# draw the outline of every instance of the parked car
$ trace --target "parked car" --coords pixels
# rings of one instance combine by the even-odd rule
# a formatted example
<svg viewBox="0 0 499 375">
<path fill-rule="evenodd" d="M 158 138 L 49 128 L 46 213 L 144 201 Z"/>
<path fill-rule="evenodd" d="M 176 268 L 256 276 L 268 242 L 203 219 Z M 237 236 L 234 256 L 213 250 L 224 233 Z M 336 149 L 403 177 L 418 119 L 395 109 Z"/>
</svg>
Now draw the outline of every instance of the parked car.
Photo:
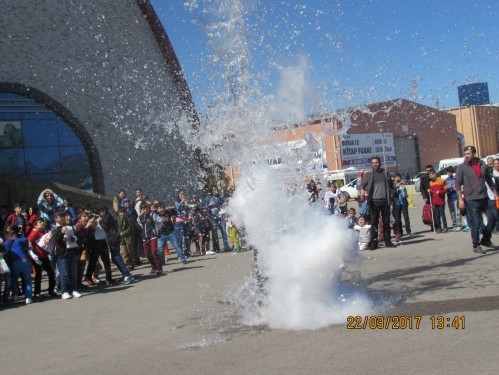
<svg viewBox="0 0 499 375">
<path fill-rule="evenodd" d="M 411 183 L 415 185 L 415 190 L 416 192 L 420 192 L 420 178 L 426 174 L 426 173 L 424 170 L 423 172 L 419 172 L 412 180 L 411 178 Z"/>
<path fill-rule="evenodd" d="M 357 189 L 357 183 L 358 179 L 355 179 L 350 182 L 350 183 L 346 185 L 341 187 L 340 190 L 348 193 L 350 197 L 350 200 L 355 200 L 358 198 L 359 194 L 358 190 Z"/>
</svg>

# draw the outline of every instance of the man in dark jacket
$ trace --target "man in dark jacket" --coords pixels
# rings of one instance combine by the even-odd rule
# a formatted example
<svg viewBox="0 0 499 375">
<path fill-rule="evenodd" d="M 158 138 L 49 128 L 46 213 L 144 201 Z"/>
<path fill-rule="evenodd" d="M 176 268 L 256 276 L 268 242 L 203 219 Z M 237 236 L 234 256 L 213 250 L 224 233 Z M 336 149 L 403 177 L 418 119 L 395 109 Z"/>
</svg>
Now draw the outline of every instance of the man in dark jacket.
<svg viewBox="0 0 499 375">
<path fill-rule="evenodd" d="M 474 146 L 466 146 L 464 149 L 464 162 L 458 166 L 455 177 L 456 179 L 456 190 L 458 197 L 458 206 L 461 211 L 466 210 L 468 225 L 471 229 L 471 233 L 473 252 L 483 254 L 488 250 L 494 250 L 495 248 L 491 241 L 491 235 L 497 219 L 497 212 L 495 206 L 495 202 L 498 198 L 496 188 L 489 167 L 480 158 L 476 157 L 476 150 Z M 482 213 L 486 215 L 488 222 L 487 226 L 483 225 Z M 495 199 L 490 199 L 487 189 L 490 189 Z M 483 228 L 482 239 L 479 241 L 480 232 L 480 228 Z"/>
<path fill-rule="evenodd" d="M 115 216 L 111 213 L 105 208 L 101 208 L 98 215 L 102 217 L 102 227 L 106 233 L 107 239 L 112 261 L 115 264 L 122 275 L 121 284 L 125 285 L 129 284 L 134 280 L 129 270 L 126 266 L 120 254 L 120 236 L 119 232 L 118 223 Z"/>
<path fill-rule="evenodd" d="M 425 168 L 426 174 L 420 178 L 420 192 L 425 202 L 425 203 L 429 203 L 429 197 L 428 190 L 430 187 L 430 180 L 428 175 L 429 171 L 433 170 L 433 166 L 428 164 Z"/>
<path fill-rule="evenodd" d="M 385 244 L 386 247 L 397 247 L 391 242 L 390 219 L 390 203 L 393 187 L 393 182 L 388 176 L 385 170 L 381 166 L 380 158 L 374 155 L 371 159 L 372 170 L 364 173 L 361 183 L 361 188 L 364 192 L 364 194 L 368 194 L 368 204 L 370 209 L 371 239 L 369 245 L 369 250 L 375 250 L 378 245 L 378 234 L 379 218 L 381 213 L 382 218 Z"/>
</svg>

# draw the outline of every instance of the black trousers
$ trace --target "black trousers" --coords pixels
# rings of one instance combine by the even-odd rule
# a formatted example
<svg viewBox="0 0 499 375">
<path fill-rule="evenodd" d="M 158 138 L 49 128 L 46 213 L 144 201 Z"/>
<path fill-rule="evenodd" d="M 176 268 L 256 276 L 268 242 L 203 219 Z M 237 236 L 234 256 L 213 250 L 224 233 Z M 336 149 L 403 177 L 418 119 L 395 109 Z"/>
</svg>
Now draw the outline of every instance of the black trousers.
<svg viewBox="0 0 499 375">
<path fill-rule="evenodd" d="M 383 224 L 384 238 L 385 243 L 389 243 L 391 239 L 390 220 L 390 205 L 388 200 L 371 200 L 369 207 L 370 207 L 371 235 L 370 245 L 378 245 L 378 234 L 379 218 L 381 214 Z"/>
<path fill-rule="evenodd" d="M 55 272 L 52 266 L 52 264 L 49 258 L 40 258 L 42 264 L 40 266 L 34 262 L 32 264 L 35 270 L 34 287 L 34 294 L 36 295 L 41 293 L 42 271 L 43 269 L 47 274 L 49 283 L 48 290 L 50 292 L 54 292 L 55 286 Z"/>
<path fill-rule="evenodd" d="M 92 280 L 92 275 L 99 257 L 101 258 L 104 265 L 105 272 L 107 281 L 110 282 L 112 281 L 112 276 L 110 258 L 108 245 L 106 240 L 95 240 L 89 242 L 87 249 L 89 256 L 89 264 L 88 264 L 85 278 L 88 280 Z"/>
</svg>

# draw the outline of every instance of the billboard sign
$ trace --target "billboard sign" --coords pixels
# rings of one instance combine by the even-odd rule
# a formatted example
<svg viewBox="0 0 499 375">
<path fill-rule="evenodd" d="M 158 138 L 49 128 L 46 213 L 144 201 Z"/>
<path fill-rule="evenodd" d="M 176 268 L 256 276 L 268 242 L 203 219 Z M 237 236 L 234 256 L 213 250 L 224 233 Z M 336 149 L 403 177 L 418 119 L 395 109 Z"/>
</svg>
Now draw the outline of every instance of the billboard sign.
<svg viewBox="0 0 499 375">
<path fill-rule="evenodd" d="M 374 156 L 379 156 L 381 160 L 383 168 L 396 167 L 396 160 L 393 133 L 373 133 L 369 134 L 344 134 L 341 141 L 341 152 L 343 169 L 351 167 L 358 169 L 371 169 L 371 158 Z"/>
</svg>

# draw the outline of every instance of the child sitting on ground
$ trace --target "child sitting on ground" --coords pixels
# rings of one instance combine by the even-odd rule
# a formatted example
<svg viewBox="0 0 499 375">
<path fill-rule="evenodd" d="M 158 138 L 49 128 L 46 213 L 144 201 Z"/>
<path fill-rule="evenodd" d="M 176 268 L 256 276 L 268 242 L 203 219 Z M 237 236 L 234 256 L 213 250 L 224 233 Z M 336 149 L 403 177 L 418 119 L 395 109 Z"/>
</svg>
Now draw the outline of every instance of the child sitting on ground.
<svg viewBox="0 0 499 375">
<path fill-rule="evenodd" d="M 367 219 L 363 216 L 359 216 L 358 220 L 358 224 L 354 225 L 353 229 L 359 232 L 359 236 L 358 241 L 359 251 L 366 250 L 369 248 L 369 244 L 371 235 L 371 225 L 367 223 Z"/>
</svg>

